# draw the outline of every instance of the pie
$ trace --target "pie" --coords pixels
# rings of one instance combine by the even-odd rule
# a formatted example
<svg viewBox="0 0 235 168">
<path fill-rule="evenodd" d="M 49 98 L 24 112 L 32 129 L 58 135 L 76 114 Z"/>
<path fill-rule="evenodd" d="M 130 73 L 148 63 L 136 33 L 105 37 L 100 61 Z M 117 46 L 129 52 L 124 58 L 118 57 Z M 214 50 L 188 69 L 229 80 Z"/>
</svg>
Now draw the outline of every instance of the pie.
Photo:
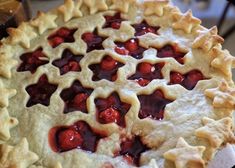
<svg viewBox="0 0 235 168">
<path fill-rule="evenodd" d="M 181 13 L 178 8 L 173 6 L 166 0 L 147 0 L 143 1 L 129 0 L 66 0 L 63 5 L 47 13 L 39 12 L 37 17 L 31 21 L 22 23 L 18 28 L 8 28 L 9 36 L 1 41 L 0 58 L 0 168 L 126 168 L 131 167 L 154 168 L 203 168 L 226 143 L 234 143 L 233 113 L 235 105 L 235 90 L 231 70 L 235 65 L 235 58 L 230 55 L 229 51 L 222 49 L 223 40 L 217 33 L 217 27 L 208 29 L 200 25 L 201 21 L 193 16 L 190 10 L 185 13 Z"/>
</svg>

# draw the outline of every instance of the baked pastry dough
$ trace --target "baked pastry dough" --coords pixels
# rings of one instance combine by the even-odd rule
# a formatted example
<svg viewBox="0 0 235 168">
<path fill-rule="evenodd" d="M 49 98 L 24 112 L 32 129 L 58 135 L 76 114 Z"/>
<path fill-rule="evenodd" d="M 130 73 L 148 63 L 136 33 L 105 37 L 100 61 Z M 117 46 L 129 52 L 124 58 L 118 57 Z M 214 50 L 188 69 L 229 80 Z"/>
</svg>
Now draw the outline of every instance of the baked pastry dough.
<svg viewBox="0 0 235 168">
<path fill-rule="evenodd" d="M 40 12 L 36 18 L 29 22 L 22 23 L 18 28 L 12 28 L 8 29 L 9 36 L 1 41 L 0 54 L 0 168 L 88 168 L 92 167 L 103 168 L 126 168 L 131 167 L 154 168 L 166 168 L 205 167 L 219 149 L 225 144 L 234 142 L 233 126 L 234 98 L 234 86 L 231 70 L 234 66 L 234 58 L 220 44 L 224 41 L 217 33 L 217 27 L 207 29 L 200 25 L 201 21 L 193 16 L 190 10 L 184 14 L 166 0 L 148 0 L 144 1 L 130 0 L 65 0 L 65 4 L 47 13 Z"/>
<path fill-rule="evenodd" d="M 220 120 L 216 121 L 205 117 L 205 118 L 202 119 L 202 121 L 205 126 L 200 128 L 196 130 L 196 136 L 203 138 L 207 138 L 210 142 L 210 144 L 214 147 L 218 147 L 226 140 L 224 139 L 228 139 L 232 140 L 233 138 L 233 133 L 231 130 L 232 125 L 232 121 L 231 118 L 224 118 Z"/>
<path fill-rule="evenodd" d="M 203 146 L 190 146 L 183 138 L 179 138 L 175 149 L 172 149 L 164 153 L 164 157 L 175 162 L 176 168 L 187 167 L 204 167 L 204 162 L 202 158 L 205 147 Z M 194 165 L 191 164 L 193 163 Z"/>
</svg>

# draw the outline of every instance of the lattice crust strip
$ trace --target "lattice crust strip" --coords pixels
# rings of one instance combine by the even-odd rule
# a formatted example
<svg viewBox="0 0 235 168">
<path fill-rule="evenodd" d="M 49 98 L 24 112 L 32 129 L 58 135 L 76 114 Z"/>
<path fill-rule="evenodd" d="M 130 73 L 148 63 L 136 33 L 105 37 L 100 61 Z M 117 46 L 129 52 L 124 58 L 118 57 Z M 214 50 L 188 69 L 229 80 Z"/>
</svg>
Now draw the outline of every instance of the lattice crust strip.
<svg viewBox="0 0 235 168">
<path fill-rule="evenodd" d="M 70 168 L 71 166 L 84 164 L 85 167 L 134 167 L 124 160 L 122 156 L 115 156 L 114 151 L 118 150 L 135 164 L 146 168 L 171 167 L 183 168 L 187 166 L 205 167 L 214 152 L 227 142 L 234 142 L 232 119 L 231 114 L 234 109 L 234 87 L 231 70 L 235 66 L 234 59 L 227 50 L 223 51 L 220 44 L 224 41 L 217 33 L 217 28 L 206 29 L 200 25 L 201 21 L 193 16 L 190 10 L 183 14 L 177 8 L 170 5 L 168 0 L 68 0 L 62 6 L 47 13 L 39 12 L 36 18 L 29 22 L 22 23 L 18 28 L 8 28 L 9 38 L 3 39 L 0 48 L 0 96 L 0 167 L 33 168 Z M 96 151 L 88 153 L 80 149 L 76 150 L 64 149 L 61 153 L 52 149 L 48 141 L 48 133 L 59 126 L 72 127 L 76 124 L 86 127 L 83 122 L 87 123 L 90 127 L 106 133 L 105 137 L 97 136 L 99 140 Z M 111 118 L 103 120 L 97 117 L 97 103 L 108 99 L 114 99 L 122 106 L 124 115 L 120 117 L 118 121 L 105 123 Z M 76 92 L 76 86 L 85 93 L 78 95 L 77 102 L 87 96 L 83 109 L 70 110 L 66 92 Z M 142 151 L 135 156 L 124 154 L 121 147 L 125 145 L 122 138 L 125 134 L 125 143 L 129 139 L 135 139 Z M 149 106 L 153 109 L 158 109 L 161 115 L 148 114 L 139 114 L 143 107 L 142 102 L 155 101 Z M 39 103 L 37 97 L 32 89 L 44 89 L 40 85 L 50 88 Z M 101 70 L 104 61 L 107 65 L 102 68 L 115 71 L 115 74 L 102 76 Z M 142 79 L 143 72 L 152 73 L 147 79 Z M 64 65 L 64 60 L 70 60 Z M 64 107 L 65 101 L 69 107 Z M 112 113 L 118 114 L 111 108 Z M 182 128 L 186 130 L 179 133 Z M 112 63 L 116 66 L 113 70 Z M 113 23 L 112 19 L 117 21 Z"/>
</svg>

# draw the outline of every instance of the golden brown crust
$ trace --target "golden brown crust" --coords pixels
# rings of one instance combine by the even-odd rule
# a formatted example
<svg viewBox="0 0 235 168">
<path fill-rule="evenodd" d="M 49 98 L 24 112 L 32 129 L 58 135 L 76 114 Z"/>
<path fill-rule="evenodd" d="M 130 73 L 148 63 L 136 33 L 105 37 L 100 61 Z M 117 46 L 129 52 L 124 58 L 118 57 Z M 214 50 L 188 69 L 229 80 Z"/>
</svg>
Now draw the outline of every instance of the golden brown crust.
<svg viewBox="0 0 235 168">
<path fill-rule="evenodd" d="M 234 68 L 235 68 L 235 57 L 231 56 L 228 50 L 223 50 L 222 51 L 221 46 L 218 45 L 216 46 L 212 49 L 212 55 L 214 58 L 211 63 L 211 66 L 219 70 L 223 73 L 229 78 L 232 78 L 232 74 L 231 69 Z"/>
<path fill-rule="evenodd" d="M 11 89 L 5 88 L 5 87 L 1 81 L 0 82 L 0 106 L 1 108 L 8 107 L 9 103 L 9 99 L 15 95 L 16 95 L 16 91 L 15 89 Z"/>
<path fill-rule="evenodd" d="M 18 28 L 11 28 L 7 29 L 7 31 L 10 37 L 10 41 L 12 44 L 16 44 L 20 43 L 20 44 L 24 46 L 22 47 L 29 48 L 30 46 L 30 41 L 36 37 L 37 35 L 33 30 L 33 28 L 28 24 L 23 22 Z"/>
<path fill-rule="evenodd" d="M 26 139 L 22 139 L 20 143 L 13 147 L 14 146 L 9 146 L 5 144 L 0 145 L 0 151 L 1 155 L 0 160 L 0 167 L 5 168 L 26 168 L 34 163 L 38 160 L 38 156 L 34 153 L 30 151 L 29 150 L 28 143 Z"/>
<path fill-rule="evenodd" d="M 10 139 L 10 129 L 11 129 L 17 125 L 18 124 L 18 120 L 16 118 L 10 117 L 7 109 L 5 108 L 0 108 L 0 144 Z"/>
<path fill-rule="evenodd" d="M 232 128 L 232 119 L 228 117 L 216 121 L 212 119 L 205 117 L 202 120 L 204 126 L 196 130 L 195 133 L 197 137 L 208 139 L 212 147 L 217 148 L 221 146 L 223 144 L 221 143 L 233 142 L 235 138 L 234 139 L 234 134 Z"/>
<path fill-rule="evenodd" d="M 175 164 L 176 168 L 185 168 L 189 166 L 190 164 L 195 165 L 198 167 L 196 168 L 201 168 L 205 167 L 205 164 L 203 159 L 202 158 L 205 147 L 203 146 L 190 146 L 182 137 L 180 138 L 179 138 L 177 143 L 176 148 L 170 150 L 165 153 L 164 152 L 164 157 L 169 160 L 173 161 Z"/>
<path fill-rule="evenodd" d="M 108 7 L 105 1 L 106 0 L 87 0 L 83 2 L 88 6 L 90 10 L 90 14 L 92 14 L 96 13 L 100 11 L 104 11 L 108 9 Z"/>
<path fill-rule="evenodd" d="M 11 58 L 7 55 L 3 53 L 0 53 L 0 76 L 10 79 L 11 77 L 11 69 L 16 66 L 17 62 L 17 61 Z"/>
<path fill-rule="evenodd" d="M 200 48 L 206 52 L 207 52 L 214 46 L 219 43 L 223 43 L 224 41 L 224 39 L 217 34 L 218 32 L 217 27 L 215 26 L 208 30 L 209 29 L 206 29 L 198 30 L 198 36 L 194 41 L 192 45 L 193 48 Z"/>
<path fill-rule="evenodd" d="M 216 88 L 209 89 L 205 90 L 205 95 L 212 99 L 213 101 L 213 106 L 216 108 L 234 108 L 235 102 L 235 88 L 230 87 L 227 83 L 226 81 L 222 81 L 218 87 Z"/>
<path fill-rule="evenodd" d="M 72 0 L 65 0 L 64 3 L 64 5 L 60 6 L 58 9 L 58 11 L 62 13 L 64 16 L 64 21 L 66 22 L 75 17 L 81 17 L 82 15 L 82 11 L 81 13 L 80 8 L 82 4 L 82 0 L 76 0 L 76 2 L 75 2 Z"/>
<path fill-rule="evenodd" d="M 146 0 L 146 2 L 145 0 L 143 4 L 144 8 L 144 13 L 146 16 L 153 15 L 162 16 L 164 12 L 164 7 L 168 5 L 169 4 L 169 0 Z"/>
<path fill-rule="evenodd" d="M 115 0 L 112 0 L 112 4 L 113 3 L 110 7 L 110 9 L 115 10 L 122 11 L 120 12 L 127 13 L 129 11 L 129 7 L 135 3 L 137 2 L 134 0 L 117 0 L 119 1 Z"/>
<path fill-rule="evenodd" d="M 57 26 L 56 22 L 55 21 L 57 17 L 57 15 L 53 14 L 46 14 L 42 12 L 38 12 L 38 14 L 36 18 L 37 19 L 35 19 L 31 21 L 31 25 L 38 28 L 39 34 L 43 34 L 46 30 L 56 28 Z"/>
<path fill-rule="evenodd" d="M 201 20 L 197 18 L 193 17 L 192 12 L 193 11 L 189 10 L 186 13 L 182 14 L 177 12 L 173 13 L 173 17 L 175 21 L 173 22 L 172 26 L 174 29 L 178 29 L 182 30 L 186 33 L 191 33 L 192 29 L 195 27 L 200 25 L 201 24 Z"/>
</svg>

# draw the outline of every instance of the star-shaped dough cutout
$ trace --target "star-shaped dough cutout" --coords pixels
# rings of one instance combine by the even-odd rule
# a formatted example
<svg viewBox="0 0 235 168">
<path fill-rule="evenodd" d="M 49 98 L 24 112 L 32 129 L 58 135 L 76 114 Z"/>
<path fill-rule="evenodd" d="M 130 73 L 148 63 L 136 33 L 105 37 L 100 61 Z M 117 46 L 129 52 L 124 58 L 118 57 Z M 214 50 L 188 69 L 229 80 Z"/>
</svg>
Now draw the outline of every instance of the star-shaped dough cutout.
<svg viewBox="0 0 235 168">
<path fill-rule="evenodd" d="M 24 47 L 26 48 L 30 48 L 30 41 L 36 37 L 37 35 L 34 31 L 32 27 L 28 24 L 24 22 L 17 28 L 8 28 L 7 31 L 9 35 L 10 39 L 10 42 L 13 44 L 20 44 Z"/>
<path fill-rule="evenodd" d="M 16 118 L 10 117 L 8 112 L 6 108 L 1 108 L 0 111 L 0 145 L 1 143 L 1 142 L 6 141 L 10 139 L 10 129 L 14 127 L 18 124 L 18 120 Z"/>
<path fill-rule="evenodd" d="M 204 127 L 202 127 L 196 130 L 195 133 L 196 136 L 202 138 L 208 139 L 211 145 L 211 146 L 216 148 L 220 147 L 222 143 L 227 142 L 231 141 L 229 140 L 234 140 L 234 135 L 232 129 L 232 119 L 228 117 L 216 121 L 212 119 L 205 117 L 202 120 Z"/>
<path fill-rule="evenodd" d="M 46 30 L 56 28 L 57 26 L 56 22 L 55 21 L 57 17 L 57 15 L 52 14 L 48 13 L 46 14 L 42 12 L 38 12 L 37 18 L 32 21 L 31 20 L 31 25 L 37 27 L 38 27 L 38 29 L 40 34 L 43 34 Z"/>
<path fill-rule="evenodd" d="M 174 29 L 178 29 L 182 30 L 186 33 L 188 34 L 191 33 L 192 29 L 197 26 L 201 24 L 201 20 L 197 18 L 193 17 L 191 9 L 190 11 L 189 9 L 186 13 L 182 14 L 178 12 L 175 12 L 173 15 L 173 19 L 175 20 L 172 25 L 172 26 Z"/>
<path fill-rule="evenodd" d="M 144 15 L 148 16 L 150 15 L 154 15 L 156 14 L 158 16 L 162 16 L 164 11 L 164 7 L 168 5 L 169 1 L 170 0 L 145 0 L 143 6 L 144 4 Z"/>
<path fill-rule="evenodd" d="M 27 141 L 26 138 L 23 138 L 20 143 L 13 147 L 14 146 L 5 145 L 7 144 L 0 145 L 0 167 L 3 168 L 26 168 L 34 163 L 39 159 L 37 155 L 29 150 L 29 146 Z"/>
<path fill-rule="evenodd" d="M 200 48 L 206 52 L 207 52 L 217 44 L 219 43 L 223 43 L 224 41 L 224 39 L 218 35 L 218 30 L 216 26 L 212 27 L 212 28 L 208 30 L 209 29 L 198 30 L 198 32 L 199 36 L 195 39 L 192 45 L 193 48 Z"/>
<path fill-rule="evenodd" d="M 9 104 L 9 99 L 15 95 L 16 95 L 16 90 L 14 89 L 10 89 L 4 88 L 3 84 L 4 83 L 0 82 L 0 107 L 3 108 L 8 106 Z"/>
<path fill-rule="evenodd" d="M 190 146 L 182 137 L 180 138 L 179 138 L 177 143 L 176 148 L 170 150 L 164 153 L 164 158 L 173 161 L 175 164 L 176 168 L 186 168 L 188 164 L 197 164 L 198 166 L 198 168 L 203 168 L 205 164 L 203 159 L 202 158 L 205 147 L 203 146 Z"/>
<path fill-rule="evenodd" d="M 235 88 L 229 87 L 226 81 L 222 81 L 218 87 L 216 88 L 209 89 L 205 90 L 205 95 L 210 98 L 213 99 L 213 106 L 217 108 L 234 108 L 235 104 Z"/>
<path fill-rule="evenodd" d="M 82 2 L 81 0 L 77 0 L 76 3 L 72 0 L 65 0 L 64 5 L 63 5 L 58 8 L 59 12 L 61 12 L 64 16 L 64 21 L 66 22 L 70 20 L 71 18 L 76 17 L 80 17 L 82 16 L 82 12 L 80 10 L 81 4 L 82 6 Z"/>
<path fill-rule="evenodd" d="M 211 62 L 211 66 L 215 68 L 220 70 L 221 71 L 227 76 L 230 78 L 232 77 L 232 73 L 231 69 L 234 68 L 235 68 L 235 57 L 230 54 L 228 50 L 222 50 L 221 47 L 217 46 L 212 49 L 213 53 L 213 56 L 216 58 Z"/>
<path fill-rule="evenodd" d="M 11 79 L 11 70 L 13 67 L 17 65 L 17 61 L 11 58 L 10 58 L 6 55 L 2 53 L 0 53 L 0 76 L 2 76 L 9 79 L 10 77 Z"/>
<path fill-rule="evenodd" d="M 129 7 L 130 7 L 132 3 L 137 2 L 134 0 L 112 0 L 113 3 L 110 7 L 110 9 L 117 10 L 122 11 L 120 12 L 127 13 L 129 11 Z"/>
<path fill-rule="evenodd" d="M 105 0 L 87 0 L 83 2 L 88 6 L 90 10 L 90 14 L 93 14 L 99 11 L 103 11 L 108 9 L 108 7 L 106 3 L 105 4 Z"/>
</svg>

